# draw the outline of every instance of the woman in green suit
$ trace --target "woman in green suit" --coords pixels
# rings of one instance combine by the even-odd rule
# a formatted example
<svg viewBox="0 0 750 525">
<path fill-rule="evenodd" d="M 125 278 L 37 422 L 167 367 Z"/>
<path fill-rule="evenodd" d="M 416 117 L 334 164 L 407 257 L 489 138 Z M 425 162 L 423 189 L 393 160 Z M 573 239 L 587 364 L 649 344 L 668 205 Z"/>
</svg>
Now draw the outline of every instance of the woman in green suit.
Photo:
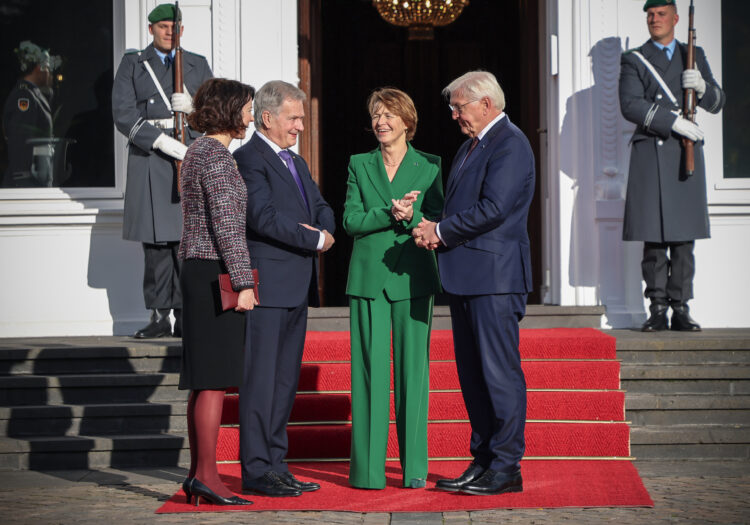
<svg viewBox="0 0 750 525">
<path fill-rule="evenodd" d="M 374 151 L 351 156 L 343 222 L 346 232 L 355 239 L 348 275 L 347 293 L 350 297 L 350 311 L 352 398 L 352 438 L 349 483 L 358 488 L 383 489 L 386 483 L 385 465 L 389 426 L 391 341 L 393 345 L 395 409 L 403 486 L 413 488 L 424 487 L 427 476 L 427 429 L 429 374 L 429 341 L 434 293 L 441 291 L 434 252 L 417 248 L 409 233 L 424 218 L 438 219 L 442 211 L 443 197 L 440 157 L 415 150 L 409 143 L 416 131 L 417 113 L 411 98 L 405 93 L 393 88 L 380 88 L 367 100 L 373 132 L 380 144 Z"/>
</svg>

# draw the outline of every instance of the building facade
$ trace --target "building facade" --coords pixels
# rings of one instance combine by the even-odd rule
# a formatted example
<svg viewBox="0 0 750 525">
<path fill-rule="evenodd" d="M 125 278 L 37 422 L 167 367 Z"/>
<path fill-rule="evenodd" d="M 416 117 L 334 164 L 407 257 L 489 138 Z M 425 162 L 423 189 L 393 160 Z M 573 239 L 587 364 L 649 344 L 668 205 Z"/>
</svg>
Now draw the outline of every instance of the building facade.
<svg viewBox="0 0 750 525">
<path fill-rule="evenodd" d="M 58 122 L 65 130 L 43 142 L 57 160 L 65 146 L 68 155 L 58 162 L 59 186 L 0 187 L 0 337 L 130 334 L 148 319 L 141 293 L 142 247 L 121 238 L 127 140 L 112 125 L 106 93 L 118 63 L 126 49 L 141 49 L 150 43 L 146 15 L 158 3 L 153 0 L 113 0 L 100 14 L 102 30 L 92 35 L 87 24 L 58 29 L 60 41 L 40 44 L 53 54 L 63 49 L 63 85 Z M 620 115 L 617 91 L 620 53 L 648 39 L 642 0 L 538 0 L 539 128 L 538 182 L 540 195 L 540 302 L 547 304 L 607 306 L 604 327 L 636 327 L 646 318 L 640 273 L 641 243 L 623 243 L 621 236 L 629 153 L 628 141 L 633 128 Z M 309 0 L 182 0 L 185 49 L 205 55 L 215 75 L 237 79 L 258 87 L 268 80 L 278 78 L 305 85 L 299 51 L 307 45 L 299 28 L 308 26 Z M 697 121 L 705 131 L 709 210 L 712 239 L 697 241 L 694 316 L 705 327 L 750 327 L 750 317 L 742 307 L 742 292 L 750 289 L 750 275 L 742 270 L 750 253 L 750 170 L 726 173 L 724 115 L 701 113 Z M 705 49 L 717 81 L 723 85 L 722 12 L 719 1 L 697 3 L 698 43 Z M 682 19 L 677 27 L 678 40 L 687 37 L 687 0 L 677 0 Z M 88 62 L 107 63 L 95 74 L 75 64 Z M 70 39 L 78 30 L 85 43 L 78 47 Z M 107 61 L 93 57 L 96 52 L 107 54 Z M 306 133 L 318 134 L 313 121 Z M 2 68 L 11 68 L 10 59 L 3 59 Z M 731 96 L 724 113 L 733 110 Z"/>
</svg>

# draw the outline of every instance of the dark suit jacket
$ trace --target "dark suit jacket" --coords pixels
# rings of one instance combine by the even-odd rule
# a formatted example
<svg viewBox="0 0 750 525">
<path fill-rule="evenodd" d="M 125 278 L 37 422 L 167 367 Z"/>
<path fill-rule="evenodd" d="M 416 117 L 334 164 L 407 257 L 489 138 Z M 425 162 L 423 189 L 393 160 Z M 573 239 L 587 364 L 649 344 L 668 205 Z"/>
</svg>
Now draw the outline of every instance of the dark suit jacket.
<svg viewBox="0 0 750 525">
<path fill-rule="evenodd" d="M 527 232 L 528 209 L 534 193 L 535 177 L 534 157 L 527 139 L 506 115 L 488 131 L 459 171 L 470 144 L 469 139 L 461 146 L 454 160 L 447 184 L 443 217 L 439 224 L 440 233 L 446 246 L 438 251 L 438 262 L 442 286 L 448 293 L 460 295 L 476 295 L 510 293 L 529 293 L 532 288 L 529 238 Z"/>
<path fill-rule="evenodd" d="M 317 291 L 317 248 L 319 233 L 303 228 L 301 222 L 334 234 L 335 226 L 333 211 L 323 198 L 309 171 L 304 159 L 293 153 L 295 166 L 303 184 L 310 206 L 308 210 L 291 173 L 284 162 L 256 132 L 249 142 L 235 151 L 234 156 L 248 190 L 247 207 L 247 241 L 251 260 L 259 273 L 259 295 L 261 307 L 295 307 L 305 303 L 307 297 L 311 306 L 319 306 L 319 297 Z"/>
</svg>

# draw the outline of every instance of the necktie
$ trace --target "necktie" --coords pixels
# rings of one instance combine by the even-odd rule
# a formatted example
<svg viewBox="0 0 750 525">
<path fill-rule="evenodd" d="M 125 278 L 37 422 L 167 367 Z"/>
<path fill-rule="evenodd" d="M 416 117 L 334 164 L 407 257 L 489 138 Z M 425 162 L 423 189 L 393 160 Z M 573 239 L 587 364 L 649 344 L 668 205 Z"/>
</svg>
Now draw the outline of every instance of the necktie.
<svg viewBox="0 0 750 525">
<path fill-rule="evenodd" d="M 466 161 L 469 157 L 478 144 L 479 140 L 476 136 L 472 140 L 470 147 L 459 168 L 459 170 L 462 168 Z"/>
<path fill-rule="evenodd" d="M 671 60 L 669 49 L 668 47 L 664 47 L 663 50 L 668 61 L 672 61 Z"/>
<path fill-rule="evenodd" d="M 281 150 L 278 155 L 284 160 L 292 175 L 307 207 L 309 212 L 309 205 L 307 197 L 300 178 L 293 161 L 293 158 L 291 154 L 288 150 Z"/>
<path fill-rule="evenodd" d="M 167 68 L 168 68 L 172 65 L 173 59 L 173 58 L 170 54 L 166 54 L 168 55 L 165 55 L 164 63 Z"/>
</svg>

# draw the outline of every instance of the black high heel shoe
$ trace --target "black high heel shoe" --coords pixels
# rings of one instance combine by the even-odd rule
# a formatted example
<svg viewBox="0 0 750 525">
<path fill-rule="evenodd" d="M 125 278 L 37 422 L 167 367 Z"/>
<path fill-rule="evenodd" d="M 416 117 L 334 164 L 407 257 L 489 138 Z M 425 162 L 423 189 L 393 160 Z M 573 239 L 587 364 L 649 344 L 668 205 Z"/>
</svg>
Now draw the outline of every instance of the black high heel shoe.
<svg viewBox="0 0 750 525">
<path fill-rule="evenodd" d="M 189 477 L 187 478 L 186 478 L 182 484 L 182 488 L 184 492 L 186 495 L 187 503 L 190 504 L 192 499 L 192 495 L 191 486 L 194 479 Z"/>
<path fill-rule="evenodd" d="M 195 507 L 199 506 L 199 499 L 202 497 L 211 503 L 217 505 L 250 505 L 254 502 L 235 496 L 225 498 L 216 494 L 199 480 L 197 478 L 193 478 L 189 487 L 191 494 L 195 496 Z"/>
</svg>

